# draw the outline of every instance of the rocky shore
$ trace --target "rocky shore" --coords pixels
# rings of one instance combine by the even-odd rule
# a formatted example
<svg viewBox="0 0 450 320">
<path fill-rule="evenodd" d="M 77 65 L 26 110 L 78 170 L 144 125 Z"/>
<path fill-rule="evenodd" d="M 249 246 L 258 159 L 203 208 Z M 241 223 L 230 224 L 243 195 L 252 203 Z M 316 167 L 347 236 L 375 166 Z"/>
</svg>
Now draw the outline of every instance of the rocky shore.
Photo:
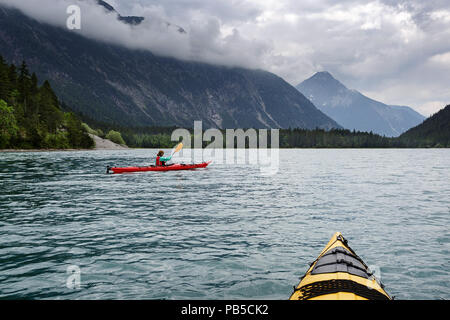
<svg viewBox="0 0 450 320">
<path fill-rule="evenodd" d="M 124 145 L 120 145 L 113 142 L 109 140 L 105 139 L 102 138 L 92 134 L 89 134 L 92 139 L 94 140 L 95 144 L 95 150 L 115 150 L 128 149 L 128 147 Z"/>
<path fill-rule="evenodd" d="M 0 152 L 40 152 L 63 151 L 82 151 L 103 150 L 121 150 L 128 149 L 128 147 L 124 145 L 120 145 L 106 139 L 104 139 L 95 135 L 89 134 L 92 139 L 93 139 L 95 143 L 95 147 L 92 149 L 0 149 Z"/>
</svg>

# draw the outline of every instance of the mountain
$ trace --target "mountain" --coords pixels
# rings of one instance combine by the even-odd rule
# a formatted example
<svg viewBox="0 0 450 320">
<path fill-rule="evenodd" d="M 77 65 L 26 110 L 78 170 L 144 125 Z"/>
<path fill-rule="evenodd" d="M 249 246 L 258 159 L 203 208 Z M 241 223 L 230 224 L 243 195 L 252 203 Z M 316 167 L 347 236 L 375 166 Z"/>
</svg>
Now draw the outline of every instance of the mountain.
<svg viewBox="0 0 450 320">
<path fill-rule="evenodd" d="M 0 52 L 8 62 L 21 63 L 23 59 L 40 78 L 48 79 L 60 99 L 74 110 L 94 120 L 124 126 L 172 126 L 193 127 L 193 120 L 203 120 L 204 127 L 233 128 L 290 128 L 339 128 L 338 124 L 320 111 L 296 89 L 279 77 L 266 71 L 227 67 L 178 60 L 157 56 L 147 51 L 130 49 L 93 40 L 83 37 L 76 32 L 42 23 L 26 16 L 17 10 L 0 7 Z"/>
<path fill-rule="evenodd" d="M 422 122 L 426 118 L 409 107 L 387 105 L 367 97 L 355 90 L 351 90 L 346 87 L 328 72 L 318 72 L 310 78 L 300 83 L 296 88 L 312 101 L 314 105 L 345 128 L 352 130 L 371 132 L 387 136 L 395 137 Z"/>
<path fill-rule="evenodd" d="M 406 132 L 401 135 L 400 138 L 405 141 L 423 141 L 424 146 L 437 146 L 450 147 L 450 105 L 447 105 L 446 107 L 435 114 L 416 127 L 410 129 Z"/>
</svg>

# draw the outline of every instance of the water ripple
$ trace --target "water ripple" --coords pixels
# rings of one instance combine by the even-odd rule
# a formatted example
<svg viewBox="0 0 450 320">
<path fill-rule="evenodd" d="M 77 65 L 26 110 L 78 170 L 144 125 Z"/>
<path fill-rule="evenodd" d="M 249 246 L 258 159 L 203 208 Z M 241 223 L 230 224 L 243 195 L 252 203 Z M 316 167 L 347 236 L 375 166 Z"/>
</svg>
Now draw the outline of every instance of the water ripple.
<svg viewBox="0 0 450 320">
<path fill-rule="evenodd" d="M 287 299 L 293 287 L 335 231 L 342 231 L 356 252 L 370 265 L 379 267 L 382 280 L 389 293 L 401 299 L 450 299 L 449 259 L 450 243 L 449 221 L 450 211 L 450 150 L 281 150 L 282 163 L 278 175 L 261 177 L 257 168 L 246 165 L 231 166 L 215 164 L 205 170 L 178 172 L 105 175 L 106 165 L 147 164 L 156 150 L 127 150 L 119 151 L 12 153 L 0 155 L 0 298 L 59 299 Z M 78 265 L 81 271 L 81 288 L 77 290 L 66 288 L 67 266 Z"/>
</svg>

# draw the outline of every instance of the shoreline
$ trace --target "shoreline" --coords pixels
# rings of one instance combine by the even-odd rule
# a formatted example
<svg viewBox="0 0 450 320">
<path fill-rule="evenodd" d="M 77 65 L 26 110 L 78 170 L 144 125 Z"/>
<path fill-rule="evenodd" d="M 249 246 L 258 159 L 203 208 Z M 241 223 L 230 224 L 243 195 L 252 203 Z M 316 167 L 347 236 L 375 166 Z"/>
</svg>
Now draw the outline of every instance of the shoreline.
<svg viewBox="0 0 450 320">
<path fill-rule="evenodd" d="M 113 148 L 104 148 L 82 149 L 0 149 L 0 153 L 15 153 L 13 152 L 21 153 L 44 152 L 65 152 L 88 151 L 107 151 L 130 150 L 145 150 L 168 149 L 168 147 L 150 148 L 136 148 L 128 147 L 119 149 Z M 331 147 L 327 148 L 321 147 L 310 147 L 308 148 L 279 148 L 277 149 L 284 150 L 296 149 L 313 150 L 338 149 L 347 150 L 379 150 L 383 149 L 388 150 L 404 150 L 427 149 L 434 149 L 438 150 L 443 149 L 450 149 L 446 147 L 420 147 L 414 148 L 410 147 L 398 148 L 389 147 L 383 148 L 379 147 L 353 148 L 349 147 L 347 148 Z M 222 149 L 226 151 L 226 148 Z M 235 150 L 240 148 L 234 148 Z M 247 147 L 245 150 L 249 150 Z M 269 151 L 272 148 L 268 148 Z M 193 147 L 189 149 L 194 149 Z"/>
<path fill-rule="evenodd" d="M 106 139 L 104 139 L 92 134 L 88 135 L 94 140 L 95 147 L 91 149 L 75 149 L 71 148 L 69 149 L 0 149 L 0 153 L 26 152 L 60 152 L 87 151 L 110 150 L 125 150 L 130 149 L 126 146 L 123 146 Z"/>
<path fill-rule="evenodd" d="M 96 151 L 101 149 L 97 149 L 93 148 L 95 149 L 0 149 L 0 153 L 5 153 L 24 152 L 61 152 L 65 151 L 69 152 L 78 151 Z"/>
</svg>

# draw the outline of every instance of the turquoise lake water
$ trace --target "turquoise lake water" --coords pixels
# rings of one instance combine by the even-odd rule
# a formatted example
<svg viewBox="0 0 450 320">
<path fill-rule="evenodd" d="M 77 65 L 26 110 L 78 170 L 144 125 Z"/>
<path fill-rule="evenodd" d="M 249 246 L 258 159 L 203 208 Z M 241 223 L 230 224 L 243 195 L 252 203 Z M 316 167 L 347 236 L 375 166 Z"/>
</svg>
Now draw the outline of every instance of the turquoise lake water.
<svg viewBox="0 0 450 320">
<path fill-rule="evenodd" d="M 258 167 L 251 165 L 229 165 L 213 163 L 207 169 L 173 172 L 152 172 L 118 175 L 105 175 L 106 165 L 147 165 L 157 150 L 13 153 L 0 153 L 0 298 L 43 299 L 287 299 L 310 263 L 314 260 L 335 232 L 340 231 L 365 262 L 376 270 L 388 293 L 399 299 L 450 299 L 450 149 L 417 149 L 413 150 L 373 149 L 348 150 L 336 149 L 280 150 L 281 165 L 277 174 L 263 177 Z M 67 287 L 68 269 L 76 267 L 80 272 L 79 288 Z"/>
</svg>

